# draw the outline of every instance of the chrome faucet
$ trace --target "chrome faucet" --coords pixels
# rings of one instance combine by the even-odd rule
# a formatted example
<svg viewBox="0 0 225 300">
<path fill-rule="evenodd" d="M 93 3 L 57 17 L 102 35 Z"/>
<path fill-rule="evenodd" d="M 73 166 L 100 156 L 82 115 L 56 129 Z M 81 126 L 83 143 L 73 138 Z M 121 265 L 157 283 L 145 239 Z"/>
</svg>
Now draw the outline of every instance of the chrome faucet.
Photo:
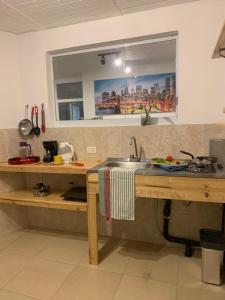
<svg viewBox="0 0 225 300">
<path fill-rule="evenodd" d="M 136 162 L 140 161 L 140 157 L 139 159 L 138 154 L 137 145 L 136 138 L 133 136 L 129 138 L 129 143 L 131 146 L 134 145 L 135 155 L 133 154 L 130 155 L 130 161 Z"/>
</svg>

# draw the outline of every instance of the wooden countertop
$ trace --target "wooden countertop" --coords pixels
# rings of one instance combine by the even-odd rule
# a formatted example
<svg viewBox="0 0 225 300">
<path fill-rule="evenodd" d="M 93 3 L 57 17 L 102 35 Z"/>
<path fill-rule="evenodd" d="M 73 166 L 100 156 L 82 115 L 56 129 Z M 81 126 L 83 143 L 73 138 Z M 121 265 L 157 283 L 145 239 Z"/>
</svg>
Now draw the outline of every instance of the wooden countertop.
<svg viewBox="0 0 225 300">
<path fill-rule="evenodd" d="M 0 165 L 0 172 L 11 172 L 32 173 L 41 173 L 72 174 L 86 174 L 88 169 L 95 167 L 98 163 L 99 165 L 100 161 L 79 161 L 79 163 L 83 163 L 85 165 L 81 166 L 76 166 L 74 163 L 68 164 L 55 165 L 50 163 L 48 164 L 40 162 L 39 163 L 23 165 L 10 165 L 6 162 L 1 162 Z"/>
</svg>

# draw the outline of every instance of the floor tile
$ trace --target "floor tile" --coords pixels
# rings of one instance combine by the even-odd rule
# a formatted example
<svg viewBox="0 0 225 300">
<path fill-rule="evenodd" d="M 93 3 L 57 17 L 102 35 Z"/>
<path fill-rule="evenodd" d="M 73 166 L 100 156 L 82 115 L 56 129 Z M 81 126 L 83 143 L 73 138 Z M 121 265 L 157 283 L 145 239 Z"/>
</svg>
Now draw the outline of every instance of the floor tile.
<svg viewBox="0 0 225 300">
<path fill-rule="evenodd" d="M 1 251 L 0 254 L 0 288 L 4 287 L 4 285 L 8 283 L 8 281 L 15 277 L 23 268 L 24 267 L 29 264 L 29 259 L 26 257 L 22 257 L 16 254 L 10 253 L 5 252 L 7 251 Z"/>
<path fill-rule="evenodd" d="M 136 299 L 145 300 L 176 300 L 176 287 L 172 285 L 164 283 L 151 280 L 147 278 L 143 278 L 131 276 L 124 275 L 122 279 L 118 289 L 115 296 L 114 300 L 138 300 Z"/>
<path fill-rule="evenodd" d="M 164 282 L 172 284 L 176 285 L 177 281 L 178 269 L 178 263 L 171 262 L 169 261 L 169 257 L 166 258 L 168 259 L 156 261 L 136 259 L 130 259 L 127 267 L 124 274 L 128 275 L 144 277 L 150 278 L 150 279 Z"/>
<path fill-rule="evenodd" d="M 178 278 L 178 284 L 179 286 L 198 287 L 202 284 L 201 277 L 201 259 L 199 258 L 191 257 L 193 258 L 183 257 L 179 265 Z"/>
<path fill-rule="evenodd" d="M 26 296 L 12 293 L 7 291 L 1 290 L 0 291 L 0 300 L 33 300 L 36 298 L 31 298 Z"/>
<path fill-rule="evenodd" d="M 103 257 L 100 261 L 99 265 L 95 266 L 89 264 L 89 258 L 87 253 L 81 260 L 79 264 L 81 266 L 89 267 L 89 268 L 114 272 L 116 273 L 123 274 L 127 266 L 129 259 L 127 255 L 127 250 L 119 244 L 117 246 L 113 245 L 111 249 L 108 253 L 103 255 Z"/>
<path fill-rule="evenodd" d="M 41 234 L 29 232 L 23 232 L 21 236 L 9 245 L 6 249 L 8 251 L 28 256 L 32 256 L 37 254 L 46 247 L 46 246 L 48 242 L 48 236 Z"/>
<path fill-rule="evenodd" d="M 206 289 L 199 288 L 183 287 L 178 287 L 177 292 L 177 300 L 219 300 L 224 300 L 225 298 L 225 293 L 211 291 Z"/>
<path fill-rule="evenodd" d="M 220 292 L 224 293 L 224 300 L 225 298 L 225 284 L 218 286 L 206 283 L 204 283 L 201 279 L 201 258 L 199 257 L 193 257 L 191 258 L 183 257 L 180 264 L 179 263 L 178 272 L 178 286 L 180 287 L 199 288 L 208 290 L 214 292 Z"/>
<path fill-rule="evenodd" d="M 2 250 L 9 246 L 10 244 L 19 238 L 22 234 L 22 232 L 20 231 L 15 231 L 0 238 L 0 250 Z"/>
<path fill-rule="evenodd" d="M 56 291 L 64 281 L 71 272 L 73 267 L 69 265 L 43 260 L 36 258 L 34 258 L 32 263 L 27 266 L 13 279 L 3 288 L 5 289 L 14 292 L 23 294 L 31 297 L 35 297 L 41 299 L 49 299 Z"/>
<path fill-rule="evenodd" d="M 55 261 L 76 265 L 87 252 L 88 254 L 88 243 L 86 238 L 62 238 L 58 237 L 58 238 L 53 239 L 49 242 L 48 243 L 47 247 L 39 253 L 38 257 L 50 260 Z"/>
<path fill-rule="evenodd" d="M 178 266 L 180 261 L 180 256 L 175 253 L 180 252 L 180 250 L 174 249 L 172 252 L 172 249 L 162 249 L 157 252 L 155 251 L 157 247 L 156 245 L 151 245 L 150 243 L 148 249 L 136 250 L 129 251 L 129 261 L 124 274 L 133 276 L 146 277 L 153 280 L 156 280 L 168 283 L 175 284 L 177 283 L 178 270 Z"/>
<path fill-rule="evenodd" d="M 104 271 L 96 270 L 84 267 L 77 266 L 61 287 L 56 293 L 52 299 L 53 300 L 104 300 L 108 300 L 113 299 L 113 297 L 121 279 L 121 275 L 115 273 Z"/>
</svg>

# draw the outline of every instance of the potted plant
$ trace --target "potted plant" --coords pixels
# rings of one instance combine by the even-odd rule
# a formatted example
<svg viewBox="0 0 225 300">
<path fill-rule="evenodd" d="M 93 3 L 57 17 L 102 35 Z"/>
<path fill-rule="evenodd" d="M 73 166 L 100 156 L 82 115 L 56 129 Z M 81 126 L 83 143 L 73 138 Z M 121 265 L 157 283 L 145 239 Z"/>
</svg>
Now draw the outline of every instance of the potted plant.
<svg viewBox="0 0 225 300">
<path fill-rule="evenodd" d="M 149 104 L 147 109 L 147 105 L 141 105 L 140 109 L 144 110 L 142 109 L 144 109 L 145 114 L 141 116 L 141 125 L 146 126 L 146 125 L 150 125 L 152 124 L 151 121 L 150 113 L 152 108 L 152 105 Z"/>
</svg>

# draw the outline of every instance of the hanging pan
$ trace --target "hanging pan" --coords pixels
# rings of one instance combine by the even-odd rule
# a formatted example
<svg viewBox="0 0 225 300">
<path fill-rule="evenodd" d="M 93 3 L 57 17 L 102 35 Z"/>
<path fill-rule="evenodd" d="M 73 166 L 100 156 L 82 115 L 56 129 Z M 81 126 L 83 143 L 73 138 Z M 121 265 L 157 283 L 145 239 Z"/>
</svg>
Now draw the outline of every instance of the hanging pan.
<svg viewBox="0 0 225 300">
<path fill-rule="evenodd" d="M 25 107 L 25 118 L 21 121 L 20 122 L 18 126 L 19 132 L 21 136 L 21 137 L 25 137 L 29 136 L 33 128 L 32 122 L 28 119 L 28 103 Z"/>
</svg>

